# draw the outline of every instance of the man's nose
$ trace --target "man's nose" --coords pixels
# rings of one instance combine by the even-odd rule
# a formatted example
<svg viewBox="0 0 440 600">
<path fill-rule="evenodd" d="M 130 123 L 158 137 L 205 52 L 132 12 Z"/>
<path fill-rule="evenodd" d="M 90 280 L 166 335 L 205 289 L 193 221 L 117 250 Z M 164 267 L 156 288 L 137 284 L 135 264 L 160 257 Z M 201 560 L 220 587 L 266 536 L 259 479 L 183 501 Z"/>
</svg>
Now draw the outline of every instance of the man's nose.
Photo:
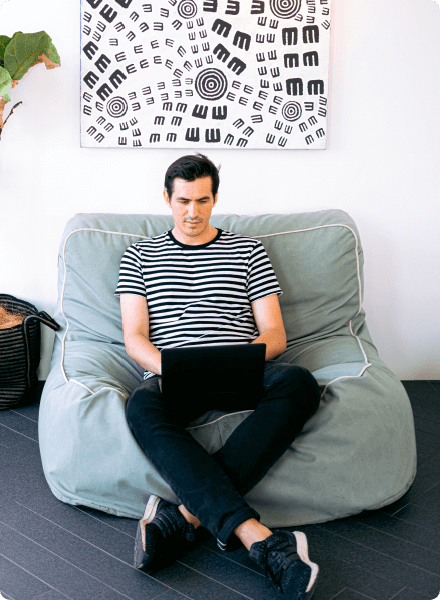
<svg viewBox="0 0 440 600">
<path fill-rule="evenodd" d="M 188 208 L 188 215 L 192 218 L 193 218 L 197 217 L 198 213 L 198 208 L 195 202 L 190 202 Z"/>
</svg>

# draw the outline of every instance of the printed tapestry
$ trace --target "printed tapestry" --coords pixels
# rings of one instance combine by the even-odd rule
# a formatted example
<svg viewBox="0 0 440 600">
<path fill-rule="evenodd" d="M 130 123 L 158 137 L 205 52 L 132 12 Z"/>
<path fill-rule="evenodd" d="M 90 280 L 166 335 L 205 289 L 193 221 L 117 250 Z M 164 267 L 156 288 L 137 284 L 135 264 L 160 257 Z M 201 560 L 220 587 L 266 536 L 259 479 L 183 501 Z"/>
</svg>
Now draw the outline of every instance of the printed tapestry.
<svg viewBox="0 0 440 600">
<path fill-rule="evenodd" d="M 170 148 L 322 149 L 326 147 L 331 9 L 331 0 L 153 0 L 81 0 L 82 17 L 81 53 L 81 147 Z"/>
</svg>

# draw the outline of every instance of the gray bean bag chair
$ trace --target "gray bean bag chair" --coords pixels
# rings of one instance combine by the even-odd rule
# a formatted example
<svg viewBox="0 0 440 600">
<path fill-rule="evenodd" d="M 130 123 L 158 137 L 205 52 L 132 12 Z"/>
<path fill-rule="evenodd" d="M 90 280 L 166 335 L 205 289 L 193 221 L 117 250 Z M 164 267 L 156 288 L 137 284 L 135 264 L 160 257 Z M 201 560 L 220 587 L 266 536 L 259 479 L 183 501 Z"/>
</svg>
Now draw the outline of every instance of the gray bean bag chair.
<svg viewBox="0 0 440 600">
<path fill-rule="evenodd" d="M 288 341 L 286 352 L 277 359 L 306 367 L 315 375 L 323 391 L 319 411 L 309 420 L 300 436 L 246 498 L 269 527 L 298 525 L 333 520 L 392 503 L 407 491 L 416 474 L 416 453 L 413 417 L 409 400 L 400 381 L 381 360 L 369 335 L 362 306 L 363 280 L 363 253 L 356 225 L 345 211 L 329 210 L 314 213 L 250 216 L 222 215 L 212 217 L 212 225 L 260 239 L 267 250 L 284 293 L 280 300 Z M 87 506 L 119 516 L 141 518 L 147 494 L 156 494 L 173 502 L 178 502 L 170 488 L 145 458 L 127 426 L 124 409 L 131 390 L 142 381 L 143 371 L 125 352 L 118 299 L 114 295 L 121 257 L 128 246 L 142 238 L 159 234 L 173 227 L 172 216 L 79 214 L 67 224 L 60 247 L 59 266 L 59 295 L 55 318 L 61 326 L 56 336 L 50 372 L 42 395 L 39 422 L 39 438 L 44 472 L 53 494 L 64 503 Z M 219 449 L 250 411 L 227 413 L 211 410 L 189 425 L 190 433 L 211 453 Z"/>
</svg>

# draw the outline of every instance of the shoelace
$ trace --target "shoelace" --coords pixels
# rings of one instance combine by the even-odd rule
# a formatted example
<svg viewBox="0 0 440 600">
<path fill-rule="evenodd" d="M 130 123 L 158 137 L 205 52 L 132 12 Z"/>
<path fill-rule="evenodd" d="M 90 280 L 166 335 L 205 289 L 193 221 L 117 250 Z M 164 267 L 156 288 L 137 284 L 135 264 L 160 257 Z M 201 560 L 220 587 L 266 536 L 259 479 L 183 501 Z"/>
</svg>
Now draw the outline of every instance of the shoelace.
<svg viewBox="0 0 440 600">
<path fill-rule="evenodd" d="M 290 565 L 292 561 L 300 560 L 299 556 L 288 540 L 280 540 L 275 546 L 267 550 L 266 566 L 264 571 L 267 578 L 266 583 L 268 588 L 273 587 L 282 593 L 281 583 L 282 575 L 285 568 Z M 286 552 L 282 554 L 278 551 L 282 551 L 286 549 Z M 273 552 L 273 555 L 269 557 Z"/>
</svg>

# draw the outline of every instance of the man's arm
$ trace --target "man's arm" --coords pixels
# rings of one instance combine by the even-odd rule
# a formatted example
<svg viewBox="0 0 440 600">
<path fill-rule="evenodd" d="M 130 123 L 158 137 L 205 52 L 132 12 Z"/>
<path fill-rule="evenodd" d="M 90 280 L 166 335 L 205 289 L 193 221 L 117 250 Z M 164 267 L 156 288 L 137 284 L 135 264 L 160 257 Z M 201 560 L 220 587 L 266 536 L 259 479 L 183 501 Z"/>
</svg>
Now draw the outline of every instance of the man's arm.
<svg viewBox="0 0 440 600">
<path fill-rule="evenodd" d="M 122 323 L 124 334 L 124 338 L 127 354 L 145 369 L 161 376 L 161 356 L 160 352 L 149 340 L 149 316 L 147 300 L 141 296 L 130 294 L 121 294 L 120 299 Z"/>
<path fill-rule="evenodd" d="M 257 300 L 252 303 L 252 308 L 255 321 L 258 329 L 259 335 L 252 343 L 266 343 L 266 360 L 270 360 L 276 357 L 285 351 L 287 346 L 286 334 L 283 322 L 278 296 L 274 294 Z"/>
</svg>

